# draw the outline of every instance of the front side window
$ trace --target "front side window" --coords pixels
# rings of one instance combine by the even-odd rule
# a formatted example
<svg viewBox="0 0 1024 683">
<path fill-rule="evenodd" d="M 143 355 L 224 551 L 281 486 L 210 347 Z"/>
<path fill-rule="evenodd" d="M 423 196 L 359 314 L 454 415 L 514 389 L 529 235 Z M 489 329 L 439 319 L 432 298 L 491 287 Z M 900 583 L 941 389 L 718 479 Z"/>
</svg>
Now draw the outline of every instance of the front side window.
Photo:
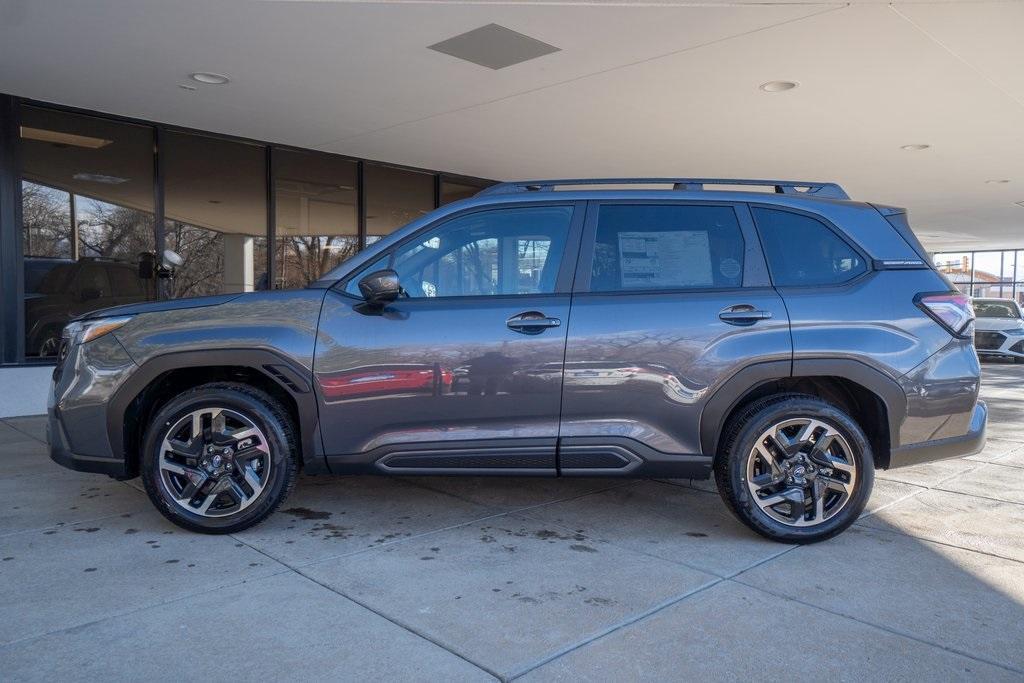
<svg viewBox="0 0 1024 683">
<path fill-rule="evenodd" d="M 554 292 L 572 216 L 572 206 L 544 206 L 482 211 L 458 217 L 401 245 L 391 254 L 390 265 L 398 274 L 402 286 L 410 298 L 537 294 Z M 378 260 L 365 272 L 387 266 Z M 359 289 L 351 281 L 346 291 L 353 293 Z"/>
<path fill-rule="evenodd" d="M 816 286 L 840 284 L 856 277 L 868 269 L 862 256 L 821 221 L 805 215 L 781 210 L 751 207 L 761 237 L 773 282 L 777 286 Z"/>
<path fill-rule="evenodd" d="M 620 291 L 707 288 L 733 288 L 742 286 L 744 243 L 735 211 L 729 206 L 671 205 L 627 205 L 612 204 L 602 206 L 599 213 L 591 276 L 591 291 Z"/>
</svg>

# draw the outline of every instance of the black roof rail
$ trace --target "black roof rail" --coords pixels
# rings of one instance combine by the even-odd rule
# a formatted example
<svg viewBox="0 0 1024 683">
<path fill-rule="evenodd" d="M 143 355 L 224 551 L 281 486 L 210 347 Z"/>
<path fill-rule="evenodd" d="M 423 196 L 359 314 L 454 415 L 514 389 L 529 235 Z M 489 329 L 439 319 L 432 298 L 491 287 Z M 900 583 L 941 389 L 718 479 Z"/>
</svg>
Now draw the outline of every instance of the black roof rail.
<svg viewBox="0 0 1024 683">
<path fill-rule="evenodd" d="M 534 180 L 498 183 L 480 191 L 477 196 L 526 192 L 551 191 L 560 186 L 601 185 L 624 185 L 657 184 L 672 185 L 672 190 L 685 191 L 704 191 L 706 185 L 729 185 L 774 187 L 774 193 L 792 195 L 804 195 L 824 198 L 848 200 L 849 196 L 837 183 L 821 182 L 747 179 L 695 178 L 613 178 Z"/>
</svg>

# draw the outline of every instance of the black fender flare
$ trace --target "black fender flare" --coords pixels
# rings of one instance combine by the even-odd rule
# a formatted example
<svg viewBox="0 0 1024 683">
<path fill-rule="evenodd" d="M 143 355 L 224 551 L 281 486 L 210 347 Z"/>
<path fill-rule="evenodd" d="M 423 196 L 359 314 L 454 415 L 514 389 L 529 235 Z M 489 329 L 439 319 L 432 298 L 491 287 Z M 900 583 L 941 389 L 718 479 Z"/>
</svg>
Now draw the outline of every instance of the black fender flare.
<svg viewBox="0 0 1024 683">
<path fill-rule="evenodd" d="M 899 444 L 899 431 L 907 412 L 907 397 L 899 383 L 892 377 L 864 362 L 855 359 L 812 358 L 789 361 L 775 361 L 756 363 L 743 367 L 722 384 L 707 401 L 700 418 L 700 435 L 701 453 L 713 456 L 717 453 L 719 439 L 727 418 L 734 408 L 752 391 L 764 384 L 781 379 L 823 377 L 842 378 L 859 385 L 877 396 L 885 407 L 888 420 L 888 434 L 890 446 L 895 449 Z M 887 460 L 889 454 L 876 454 Z"/>
<path fill-rule="evenodd" d="M 207 367 L 245 367 L 258 372 L 277 384 L 296 401 L 301 439 L 301 457 L 308 472 L 326 471 L 319 441 L 319 425 L 316 395 L 312 388 L 312 372 L 293 361 L 270 350 L 245 348 L 240 349 L 218 349 L 171 352 L 148 359 L 131 374 L 112 396 L 107 413 L 107 430 L 113 454 L 128 463 L 125 440 L 125 416 L 132 402 L 156 379 L 167 372 L 184 368 Z"/>
</svg>

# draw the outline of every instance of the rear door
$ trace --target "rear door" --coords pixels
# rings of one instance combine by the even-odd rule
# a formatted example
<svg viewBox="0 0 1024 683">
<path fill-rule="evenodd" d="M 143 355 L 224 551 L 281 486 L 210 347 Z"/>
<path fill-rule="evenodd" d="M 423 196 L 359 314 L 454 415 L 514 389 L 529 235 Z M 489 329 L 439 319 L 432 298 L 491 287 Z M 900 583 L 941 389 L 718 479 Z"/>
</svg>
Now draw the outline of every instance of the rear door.
<svg viewBox="0 0 1024 683">
<path fill-rule="evenodd" d="M 769 283 L 764 259 L 745 204 L 617 201 L 590 203 L 580 254 L 567 341 L 560 436 L 561 472 L 578 475 L 589 470 L 644 467 L 649 474 L 684 474 L 690 464 L 708 465 L 701 453 L 699 426 L 703 405 L 721 384 L 745 365 L 776 360 L 787 372 L 792 350 L 785 304 Z"/>
</svg>

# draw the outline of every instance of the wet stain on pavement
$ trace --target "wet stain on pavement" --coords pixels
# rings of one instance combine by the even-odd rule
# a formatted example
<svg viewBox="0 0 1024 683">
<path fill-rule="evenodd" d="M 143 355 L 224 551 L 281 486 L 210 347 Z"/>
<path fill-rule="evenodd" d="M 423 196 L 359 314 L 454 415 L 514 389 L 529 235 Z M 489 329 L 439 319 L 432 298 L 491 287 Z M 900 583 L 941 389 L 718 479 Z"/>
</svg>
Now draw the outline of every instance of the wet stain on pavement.
<svg viewBox="0 0 1024 683">
<path fill-rule="evenodd" d="M 595 553 L 599 552 L 597 549 L 586 545 L 578 544 L 574 544 L 569 546 L 571 550 L 588 553 Z"/>
<path fill-rule="evenodd" d="M 584 603 L 589 605 L 604 606 L 609 606 L 613 605 L 617 603 L 617 601 L 608 598 L 598 597 L 591 597 L 584 600 Z"/>
<path fill-rule="evenodd" d="M 347 539 L 353 536 L 352 528 L 326 522 L 322 522 L 313 526 L 307 533 L 308 535 L 315 536 L 319 535 L 323 540 L 336 539 Z"/>
<path fill-rule="evenodd" d="M 294 507 L 282 511 L 283 512 L 298 518 L 309 520 L 323 520 L 328 519 L 332 516 L 332 512 L 314 510 L 304 507 Z"/>
</svg>

